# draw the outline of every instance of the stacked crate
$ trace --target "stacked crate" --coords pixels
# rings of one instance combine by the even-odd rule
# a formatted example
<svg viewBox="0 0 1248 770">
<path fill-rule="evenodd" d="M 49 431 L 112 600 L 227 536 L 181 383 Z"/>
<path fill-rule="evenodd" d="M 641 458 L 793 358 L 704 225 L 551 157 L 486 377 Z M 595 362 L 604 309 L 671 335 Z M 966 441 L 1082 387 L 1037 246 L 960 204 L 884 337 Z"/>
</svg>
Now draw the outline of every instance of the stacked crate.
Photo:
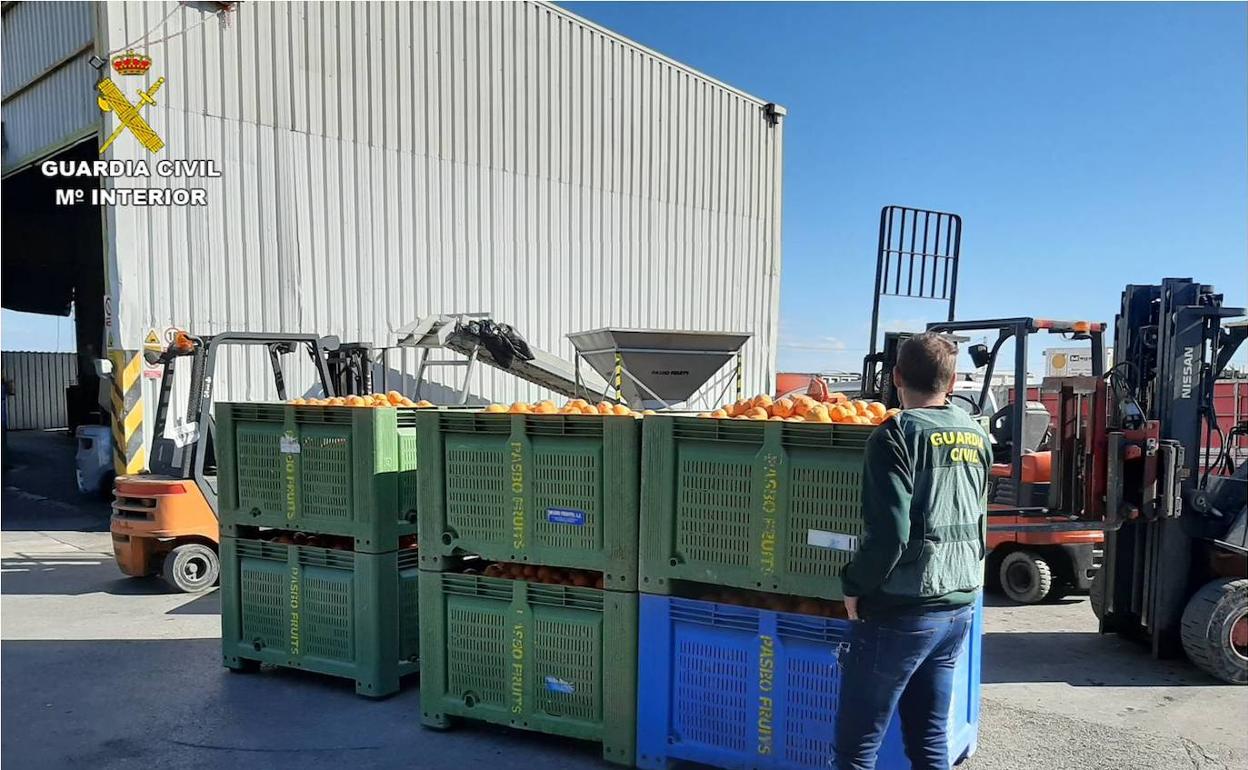
<svg viewBox="0 0 1248 770">
<path fill-rule="evenodd" d="M 637 588 L 640 451 L 640 421 L 628 416 L 443 412 L 419 413 L 415 422 L 422 455 L 420 474 L 420 576 L 422 724 L 444 729 L 460 717 L 599 742 L 607 760 L 631 766 L 635 743 L 637 640 Z"/>
<path fill-rule="evenodd" d="M 645 417 L 640 555 L 640 647 L 646 651 L 639 664 L 637 766 L 662 769 L 677 759 L 728 768 L 824 768 L 830 766 L 840 678 L 839 657 L 850 641 L 851 626 L 841 610 L 841 570 L 851 559 L 862 531 L 860 503 L 864 448 L 872 426 L 719 419 L 661 415 Z M 951 759 L 973 752 L 978 714 L 979 611 L 973 638 L 958 665 L 958 685 L 950 721 Z M 907 767 L 895 723 L 881 751 L 880 767 Z"/>
<path fill-rule="evenodd" d="M 401 677 L 418 671 L 419 641 L 418 627 L 417 462 L 414 409 L 329 407 L 260 403 L 219 403 L 216 408 L 221 564 L 223 658 L 227 668 L 250 671 L 265 663 L 354 679 L 358 693 L 379 698 L 397 691 Z"/>
</svg>

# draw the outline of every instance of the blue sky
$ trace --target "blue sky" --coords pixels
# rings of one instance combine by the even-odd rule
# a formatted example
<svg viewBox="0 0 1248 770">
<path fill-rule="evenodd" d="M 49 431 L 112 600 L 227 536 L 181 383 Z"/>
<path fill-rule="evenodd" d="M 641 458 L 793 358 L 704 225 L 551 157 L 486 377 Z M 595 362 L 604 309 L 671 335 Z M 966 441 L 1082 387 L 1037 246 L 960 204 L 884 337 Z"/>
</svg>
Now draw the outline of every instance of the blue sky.
<svg viewBox="0 0 1248 770">
<path fill-rule="evenodd" d="M 790 370 L 858 369 L 867 343 L 879 210 L 886 203 L 953 211 L 965 217 L 958 313 L 959 319 L 1027 315 L 1112 321 L 1123 285 L 1182 275 L 1216 285 L 1236 306 L 1248 301 L 1248 60 L 1245 4 L 931 4 L 567 3 L 564 7 L 739 88 L 786 107 L 780 369 Z M 881 313 L 894 329 L 920 326 L 941 311 L 929 302 L 894 300 Z"/>
<path fill-rule="evenodd" d="M 1240 306 L 1248 300 L 1248 62 L 1245 4 L 933 4 L 575 3 L 563 4 L 575 12 L 750 93 L 786 106 L 780 368 L 784 370 L 857 370 L 867 342 L 879 208 L 890 203 L 955 211 L 965 217 L 959 318 L 1028 315 L 1112 321 L 1122 286 L 1179 274 L 1215 284 Z M 3 347 L 53 349 L 56 323 L 4 311 Z M 916 301 L 891 301 L 882 310 L 889 328 L 916 328 L 939 313 L 938 306 Z M 72 345 L 70 327 L 61 320 L 61 346 Z"/>
</svg>

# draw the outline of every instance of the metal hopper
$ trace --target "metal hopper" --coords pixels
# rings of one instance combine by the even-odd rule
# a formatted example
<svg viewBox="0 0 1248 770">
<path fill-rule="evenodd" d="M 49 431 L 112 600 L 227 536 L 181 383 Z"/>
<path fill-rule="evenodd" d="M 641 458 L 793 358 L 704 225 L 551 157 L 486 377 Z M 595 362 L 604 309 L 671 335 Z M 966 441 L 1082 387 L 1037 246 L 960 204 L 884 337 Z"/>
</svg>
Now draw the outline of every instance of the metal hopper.
<svg viewBox="0 0 1248 770">
<path fill-rule="evenodd" d="M 568 334 L 577 354 L 576 368 L 579 376 L 580 359 L 584 360 L 613 387 L 618 382 L 621 399 L 634 408 L 665 408 L 686 401 L 735 357 L 739 365 L 738 351 L 750 337 L 750 333 L 685 331 L 676 330 L 604 328 Z"/>
</svg>

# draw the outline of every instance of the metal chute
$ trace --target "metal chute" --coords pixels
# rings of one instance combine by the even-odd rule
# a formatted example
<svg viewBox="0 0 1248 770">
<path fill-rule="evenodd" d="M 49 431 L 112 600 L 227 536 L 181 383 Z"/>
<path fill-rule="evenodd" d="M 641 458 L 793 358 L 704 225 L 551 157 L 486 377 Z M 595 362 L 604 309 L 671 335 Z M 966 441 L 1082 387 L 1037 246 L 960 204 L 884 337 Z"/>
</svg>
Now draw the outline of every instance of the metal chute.
<svg viewBox="0 0 1248 770">
<path fill-rule="evenodd" d="M 602 328 L 569 334 L 568 338 L 578 352 L 577 373 L 581 358 L 613 387 L 611 393 L 634 408 L 667 408 L 687 401 L 728 363 L 735 360 L 738 374 L 740 365 L 739 351 L 752 334 L 736 332 L 714 332 L 647 329 Z"/>
</svg>

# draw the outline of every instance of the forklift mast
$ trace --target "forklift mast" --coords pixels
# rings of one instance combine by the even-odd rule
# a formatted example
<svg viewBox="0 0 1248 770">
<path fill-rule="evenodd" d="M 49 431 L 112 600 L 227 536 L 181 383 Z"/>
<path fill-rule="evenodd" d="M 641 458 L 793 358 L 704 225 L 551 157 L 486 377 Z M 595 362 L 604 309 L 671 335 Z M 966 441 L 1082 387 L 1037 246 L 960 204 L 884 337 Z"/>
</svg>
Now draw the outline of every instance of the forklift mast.
<svg viewBox="0 0 1248 770">
<path fill-rule="evenodd" d="M 883 349 L 879 347 L 880 301 L 884 296 L 933 300 L 947 304 L 946 322 L 953 322 L 955 311 L 962 228 L 961 216 L 949 213 L 891 205 L 881 209 L 868 355 L 864 357 L 861 386 L 862 398 L 882 401 L 889 407 L 898 406 L 898 399 L 893 390 L 891 371 L 898 346 L 912 333 L 886 332 Z"/>
<path fill-rule="evenodd" d="M 303 334 L 278 334 L 230 332 L 200 337 L 180 332 L 156 361 L 164 366 L 156 410 L 155 429 L 149 459 L 150 473 L 180 478 L 194 478 L 215 511 L 216 497 L 212 486 L 205 484 L 205 476 L 213 473 L 212 448 L 214 425 L 211 410 L 217 356 L 223 346 L 261 346 L 267 350 L 278 400 L 286 401 L 288 396 L 282 357 L 300 348 L 304 349 L 310 357 L 320 385 L 328 397 L 337 393 L 325 359 L 325 352 L 338 348 L 338 338 Z M 190 359 L 190 373 L 187 402 L 183 417 L 168 436 L 166 429 L 175 381 L 175 367 L 178 359 Z"/>
<path fill-rule="evenodd" d="M 1115 364 L 1109 372 L 1109 412 L 1107 416 L 1106 589 L 1102 629 L 1148 638 L 1155 656 L 1169 657 L 1180 653 L 1182 611 L 1198 586 L 1209 579 L 1210 546 L 1236 548 L 1222 541 L 1244 505 L 1243 480 L 1211 475 L 1210 434 L 1219 432 L 1213 401 L 1214 385 L 1244 337 L 1245 328 L 1224 328 L 1224 320 L 1245 314 L 1242 308 L 1223 307 L 1223 297 L 1210 286 L 1171 277 L 1158 285 L 1128 285 L 1124 291 L 1115 331 Z"/>
<path fill-rule="evenodd" d="M 361 395 L 373 392 L 373 347 L 367 342 L 342 343 L 335 349 L 327 351 L 326 358 L 330 379 L 334 386 L 335 394 L 348 395 Z"/>
</svg>

